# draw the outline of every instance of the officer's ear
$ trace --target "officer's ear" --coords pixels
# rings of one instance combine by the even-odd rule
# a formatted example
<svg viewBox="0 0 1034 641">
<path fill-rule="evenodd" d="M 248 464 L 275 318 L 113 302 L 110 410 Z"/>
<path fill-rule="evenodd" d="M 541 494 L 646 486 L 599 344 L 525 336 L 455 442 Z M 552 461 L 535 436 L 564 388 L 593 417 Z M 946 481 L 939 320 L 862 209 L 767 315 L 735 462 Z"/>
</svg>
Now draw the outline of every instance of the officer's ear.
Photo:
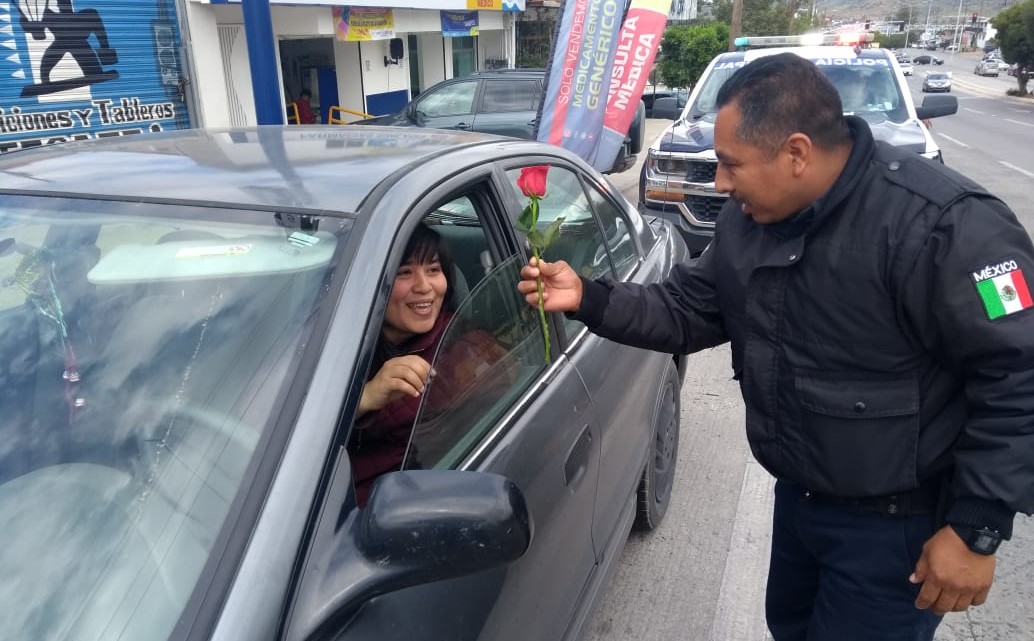
<svg viewBox="0 0 1034 641">
<path fill-rule="evenodd" d="M 793 177 L 797 178 L 804 174 L 808 166 L 812 162 L 814 148 L 813 143 L 807 135 L 802 133 L 794 133 L 789 136 L 784 143 L 784 152 L 787 156 Z"/>
</svg>

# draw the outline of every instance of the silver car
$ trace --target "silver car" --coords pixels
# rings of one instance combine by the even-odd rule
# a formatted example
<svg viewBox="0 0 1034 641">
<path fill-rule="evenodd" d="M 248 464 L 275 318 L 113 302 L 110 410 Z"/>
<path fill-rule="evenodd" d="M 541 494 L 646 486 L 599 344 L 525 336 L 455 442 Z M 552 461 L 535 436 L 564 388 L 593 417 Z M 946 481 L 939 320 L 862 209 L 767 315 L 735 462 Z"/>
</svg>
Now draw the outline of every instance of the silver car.
<svg viewBox="0 0 1034 641">
<path fill-rule="evenodd" d="M 667 510 L 677 454 L 683 357 L 625 347 L 592 335 L 582 324 L 558 314 L 545 317 L 552 355 L 547 363 L 540 316 L 515 289 L 530 250 L 514 226 L 527 202 L 515 183 L 524 167 L 549 166 L 539 225 L 563 219 L 548 256 L 562 256 L 586 276 L 655 284 L 689 254 L 676 232 L 666 222 L 646 220 L 599 174 L 559 146 L 487 135 L 389 127 L 327 126 L 157 133 L 17 152 L 0 160 L 0 512 L 0 639 L 66 641 L 480 640 L 577 639 L 585 629 L 633 524 L 655 529 Z M 437 229 L 456 259 L 448 279 L 457 300 L 441 346 L 470 329 L 491 335 L 494 356 L 449 388 L 455 403 L 417 412 L 403 468 L 378 477 L 366 506 L 358 508 L 348 444 L 409 233 L 422 224 Z M 436 355 L 428 395 L 449 372 Z"/>
<path fill-rule="evenodd" d="M 932 71 L 925 74 L 922 86 L 922 92 L 950 92 L 952 84 L 951 75 L 946 72 L 934 72 Z"/>
</svg>

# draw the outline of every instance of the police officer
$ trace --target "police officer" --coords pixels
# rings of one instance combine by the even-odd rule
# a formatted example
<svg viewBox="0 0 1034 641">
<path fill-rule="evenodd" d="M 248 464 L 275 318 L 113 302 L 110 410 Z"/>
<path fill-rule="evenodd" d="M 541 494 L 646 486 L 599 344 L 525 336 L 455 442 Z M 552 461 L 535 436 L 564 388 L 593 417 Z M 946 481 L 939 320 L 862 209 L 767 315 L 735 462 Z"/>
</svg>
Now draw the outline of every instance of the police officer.
<svg viewBox="0 0 1034 641">
<path fill-rule="evenodd" d="M 716 188 L 731 197 L 718 219 L 712 243 L 696 263 L 676 266 L 665 283 L 647 286 L 581 279 L 564 261 L 526 265 L 518 289 L 535 305 L 535 277 L 544 279 L 546 310 L 569 312 L 597 334 L 628 344 L 664 352 L 689 353 L 730 341 L 733 371 L 745 401 L 748 439 L 755 457 L 777 478 L 766 613 L 774 641 L 931 640 L 942 615 L 984 603 L 992 582 L 997 544 L 1010 538 L 1015 512 L 1034 512 L 1034 315 L 1027 278 L 1034 280 L 1034 247 L 1010 209 L 979 186 L 942 165 L 874 141 L 864 120 L 844 115 L 837 91 L 812 63 L 789 53 L 763 57 L 744 66 L 720 89 L 715 134 Z"/>
</svg>

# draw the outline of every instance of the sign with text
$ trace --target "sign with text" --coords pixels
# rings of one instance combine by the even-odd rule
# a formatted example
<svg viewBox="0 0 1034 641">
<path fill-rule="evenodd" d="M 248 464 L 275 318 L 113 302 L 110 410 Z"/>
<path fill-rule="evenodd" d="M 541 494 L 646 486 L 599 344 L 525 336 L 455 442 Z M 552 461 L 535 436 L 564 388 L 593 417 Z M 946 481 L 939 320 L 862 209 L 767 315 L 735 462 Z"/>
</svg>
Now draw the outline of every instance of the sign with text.
<svg viewBox="0 0 1034 641">
<path fill-rule="evenodd" d="M 537 139 L 567 148 L 590 162 L 595 158 L 605 117 L 615 51 L 618 45 L 622 19 L 625 7 L 625 0 L 567 0 L 564 5 L 562 17 L 553 48 L 553 58 L 547 68 L 548 73 Z"/>
<path fill-rule="evenodd" d="M 190 125 L 182 94 L 183 82 L 178 53 L 180 45 L 173 4 L 163 1 L 143 3 L 135 0 L 77 0 L 65 2 L 0 2 L 0 25 L 6 52 L 0 62 L 0 153 L 69 141 L 184 128 Z"/>
<path fill-rule="evenodd" d="M 441 11 L 441 28 L 443 37 L 454 37 L 475 36 L 479 35 L 479 19 L 477 11 Z"/>
<path fill-rule="evenodd" d="M 379 8 L 346 7 L 333 7 L 332 12 L 334 23 L 336 39 L 340 41 L 355 42 L 390 39 L 395 37 L 393 9 Z"/>
</svg>

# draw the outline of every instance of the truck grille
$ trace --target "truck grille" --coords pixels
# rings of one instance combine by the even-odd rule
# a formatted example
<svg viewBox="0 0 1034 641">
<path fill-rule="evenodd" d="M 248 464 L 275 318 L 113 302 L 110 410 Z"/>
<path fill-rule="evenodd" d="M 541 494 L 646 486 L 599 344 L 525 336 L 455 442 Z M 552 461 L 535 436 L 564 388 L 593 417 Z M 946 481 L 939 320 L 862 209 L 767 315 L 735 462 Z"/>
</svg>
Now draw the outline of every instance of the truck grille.
<svg viewBox="0 0 1034 641">
<path fill-rule="evenodd" d="M 690 195 L 685 198 L 686 205 L 695 217 L 702 222 L 715 222 L 719 213 L 727 200 L 727 197 L 722 196 L 716 197 Z"/>
<path fill-rule="evenodd" d="M 713 183 L 715 180 L 717 163 L 708 161 L 691 161 L 687 163 L 688 167 L 686 177 L 687 181 L 697 183 Z"/>
</svg>

